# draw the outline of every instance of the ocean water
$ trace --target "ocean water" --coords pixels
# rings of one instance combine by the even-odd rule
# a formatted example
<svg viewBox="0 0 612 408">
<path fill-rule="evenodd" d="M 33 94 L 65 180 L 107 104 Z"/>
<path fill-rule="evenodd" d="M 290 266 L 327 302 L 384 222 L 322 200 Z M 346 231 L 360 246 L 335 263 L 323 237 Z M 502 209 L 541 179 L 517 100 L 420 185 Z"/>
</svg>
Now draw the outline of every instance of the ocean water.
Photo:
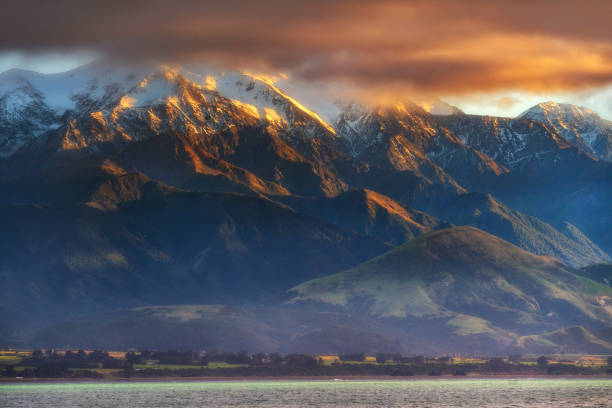
<svg viewBox="0 0 612 408">
<path fill-rule="evenodd" d="M 276 408 L 317 407 L 484 407 L 612 407 L 612 380 L 599 379 L 442 379 L 426 380 L 386 381 L 277 381 L 163 382 L 98 383 L 38 383 L 0 384 L 0 408 L 51 407 L 71 408 L 76 407 L 145 407 L 149 408 L 190 407 L 206 408 L 227 407 L 272 407 Z"/>
</svg>

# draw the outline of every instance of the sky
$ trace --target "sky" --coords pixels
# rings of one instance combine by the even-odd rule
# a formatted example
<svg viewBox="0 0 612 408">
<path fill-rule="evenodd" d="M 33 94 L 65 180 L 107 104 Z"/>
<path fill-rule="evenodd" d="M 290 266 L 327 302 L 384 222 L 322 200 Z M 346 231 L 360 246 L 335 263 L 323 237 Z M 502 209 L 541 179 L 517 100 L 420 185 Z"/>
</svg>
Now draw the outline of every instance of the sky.
<svg viewBox="0 0 612 408">
<path fill-rule="evenodd" d="M 379 102 L 437 97 L 456 105 L 469 113 L 483 113 L 513 116 L 537 102 L 551 100 L 587 106 L 612 120 L 612 0 L 544 0 L 536 1 L 460 0 L 389 0 L 283 1 L 277 0 L 245 1 L 237 0 L 211 1 L 185 0 L 177 2 L 155 0 L 105 1 L 57 0 L 53 2 L 29 0 L 4 0 L 0 20 L 0 71 L 14 67 L 21 67 L 46 72 L 58 72 L 100 57 L 134 60 L 153 59 L 171 63 L 209 62 L 252 71 L 278 73 L 331 88 L 348 96 Z"/>
</svg>

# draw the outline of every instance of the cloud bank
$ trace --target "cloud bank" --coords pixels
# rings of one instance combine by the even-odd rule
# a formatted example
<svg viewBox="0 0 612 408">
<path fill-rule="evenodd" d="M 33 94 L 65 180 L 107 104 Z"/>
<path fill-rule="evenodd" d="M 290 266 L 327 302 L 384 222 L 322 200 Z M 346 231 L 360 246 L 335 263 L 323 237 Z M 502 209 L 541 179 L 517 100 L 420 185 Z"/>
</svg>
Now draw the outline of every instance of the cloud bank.
<svg viewBox="0 0 612 408">
<path fill-rule="evenodd" d="M 366 1 L 356 0 L 322 1 L 318 0 L 300 1 L 161 1 L 157 0 L 105 1 L 60 0 L 50 1 L 6 0 L 0 18 L 0 50 L 34 52 L 90 50 L 121 58 L 153 58 L 182 63 L 208 61 L 243 68 L 282 72 L 309 80 L 347 82 L 366 92 L 395 95 L 407 92 L 429 94 L 463 94 L 515 89 L 533 92 L 571 91 L 612 84 L 612 32 L 609 19 L 612 14 L 612 2 L 604 0 L 480 1 Z"/>
</svg>

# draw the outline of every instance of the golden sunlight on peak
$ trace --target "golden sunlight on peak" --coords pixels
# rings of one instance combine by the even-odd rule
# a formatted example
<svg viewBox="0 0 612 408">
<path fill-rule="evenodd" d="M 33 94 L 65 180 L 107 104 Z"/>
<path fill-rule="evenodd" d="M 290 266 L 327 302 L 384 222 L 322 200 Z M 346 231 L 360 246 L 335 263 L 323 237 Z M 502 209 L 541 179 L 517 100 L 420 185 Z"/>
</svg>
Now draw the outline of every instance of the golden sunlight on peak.
<svg viewBox="0 0 612 408">
<path fill-rule="evenodd" d="M 285 93 L 278 88 L 275 84 L 279 79 L 279 77 L 259 74 L 251 74 L 246 71 L 242 73 L 252 78 L 257 81 L 263 82 L 268 86 L 276 93 L 280 95 L 287 100 L 293 105 L 297 108 L 315 119 L 327 130 L 332 134 L 336 135 L 335 129 L 324 121 L 317 113 L 307 108 L 300 103 L 296 100 Z M 286 78 L 287 75 L 281 74 L 280 78 Z"/>
<path fill-rule="evenodd" d="M 267 121 L 277 126 L 282 126 L 287 123 L 286 122 L 275 110 L 268 108 L 264 108 L 265 116 Z"/>
<path fill-rule="evenodd" d="M 204 88 L 207 90 L 212 91 L 216 90 L 216 88 L 217 84 L 216 83 L 217 81 L 215 77 L 210 75 L 205 77 L 205 84 Z"/>
<path fill-rule="evenodd" d="M 262 73 L 253 73 L 249 71 L 243 71 L 242 74 L 251 78 L 265 83 L 269 85 L 273 85 L 277 82 L 284 77 L 281 75 L 279 76 L 266 74 Z"/>
<path fill-rule="evenodd" d="M 133 107 L 135 102 L 137 100 L 127 95 L 124 95 L 120 100 L 118 106 L 121 109 L 127 109 Z"/>
<path fill-rule="evenodd" d="M 161 73 L 163 78 L 169 81 L 174 81 L 180 75 L 178 70 L 175 68 L 167 65 L 164 65 L 160 66 Z"/>
<path fill-rule="evenodd" d="M 246 111 L 256 118 L 261 119 L 261 117 L 257 108 L 257 107 L 254 106 L 236 99 L 232 99 L 231 102 L 235 105 Z"/>
</svg>

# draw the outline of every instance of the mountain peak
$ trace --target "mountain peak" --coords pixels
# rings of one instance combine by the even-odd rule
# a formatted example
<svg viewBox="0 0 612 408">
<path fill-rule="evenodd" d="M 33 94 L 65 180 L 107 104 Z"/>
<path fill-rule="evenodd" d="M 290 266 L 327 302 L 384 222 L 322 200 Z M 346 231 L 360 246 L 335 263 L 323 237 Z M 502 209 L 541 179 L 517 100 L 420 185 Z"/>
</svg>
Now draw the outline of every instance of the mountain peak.
<svg viewBox="0 0 612 408">
<path fill-rule="evenodd" d="M 445 116 L 456 115 L 461 115 L 465 113 L 462 110 L 455 106 L 449 104 L 437 98 L 430 99 L 420 102 L 419 105 L 426 111 L 433 115 Z"/>
<path fill-rule="evenodd" d="M 585 107 L 568 104 L 552 102 L 545 102 L 534 106 L 522 113 L 519 117 L 533 120 L 542 123 L 577 147 L 601 159 L 606 160 L 612 159 L 612 122 L 604 120 L 594 111 Z"/>
<path fill-rule="evenodd" d="M 562 115 L 569 118 L 576 119 L 584 119 L 590 117 L 600 119 L 599 115 L 589 108 L 565 103 L 559 103 L 552 101 L 546 101 L 538 104 L 528 109 L 519 115 L 519 117 L 524 117 L 538 120 L 543 116 L 541 115 L 549 116 L 553 115 L 558 116 Z"/>
</svg>

